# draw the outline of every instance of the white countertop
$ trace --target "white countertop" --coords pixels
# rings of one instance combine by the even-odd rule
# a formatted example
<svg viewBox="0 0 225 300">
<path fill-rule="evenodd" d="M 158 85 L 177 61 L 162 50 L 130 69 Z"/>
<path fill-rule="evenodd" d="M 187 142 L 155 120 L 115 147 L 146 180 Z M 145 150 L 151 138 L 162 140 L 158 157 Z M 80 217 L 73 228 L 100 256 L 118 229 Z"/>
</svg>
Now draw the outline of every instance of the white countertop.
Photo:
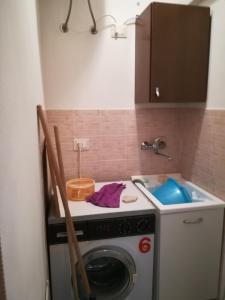
<svg viewBox="0 0 225 300">
<path fill-rule="evenodd" d="M 126 216 L 138 215 L 153 212 L 156 210 L 154 206 L 139 190 L 131 181 L 121 181 L 117 183 L 122 183 L 126 185 L 126 188 L 122 191 L 120 199 L 120 208 L 112 208 L 102 207 L 96 206 L 91 203 L 84 201 L 68 201 L 69 205 L 70 212 L 72 217 L 79 221 L 80 220 L 92 219 L 113 217 Z M 125 203 L 121 200 L 124 195 L 137 196 L 138 198 L 136 202 L 129 203 Z M 59 200 L 60 216 L 61 218 L 65 218 L 65 214 L 61 200 Z M 98 191 L 102 186 L 113 182 L 103 182 L 95 184 L 95 190 Z"/>
</svg>

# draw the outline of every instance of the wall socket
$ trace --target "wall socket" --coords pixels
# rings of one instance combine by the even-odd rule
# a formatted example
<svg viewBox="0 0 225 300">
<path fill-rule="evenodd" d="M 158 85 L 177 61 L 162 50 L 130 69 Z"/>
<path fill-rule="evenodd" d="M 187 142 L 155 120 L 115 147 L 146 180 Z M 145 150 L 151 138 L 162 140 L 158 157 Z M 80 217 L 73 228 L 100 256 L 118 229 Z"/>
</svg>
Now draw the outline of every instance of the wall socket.
<svg viewBox="0 0 225 300">
<path fill-rule="evenodd" d="M 80 150 L 83 151 L 88 151 L 90 148 L 90 142 L 89 138 L 76 138 L 72 141 L 74 141 L 74 151 L 78 151 L 79 150 L 78 143 L 80 146 Z"/>
</svg>

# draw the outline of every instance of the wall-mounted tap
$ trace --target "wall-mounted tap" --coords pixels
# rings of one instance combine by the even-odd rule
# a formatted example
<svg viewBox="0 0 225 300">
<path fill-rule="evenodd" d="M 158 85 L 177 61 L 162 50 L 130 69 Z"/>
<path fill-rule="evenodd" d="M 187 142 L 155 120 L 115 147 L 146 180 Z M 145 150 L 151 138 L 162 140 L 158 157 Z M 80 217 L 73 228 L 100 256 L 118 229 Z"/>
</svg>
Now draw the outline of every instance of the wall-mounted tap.
<svg viewBox="0 0 225 300">
<path fill-rule="evenodd" d="M 141 150 L 148 150 L 153 149 L 153 147 L 152 143 L 150 143 L 146 141 L 145 141 L 141 143 Z"/>
<path fill-rule="evenodd" d="M 141 145 L 141 150 L 148 150 L 152 149 L 153 151 L 156 155 L 160 155 L 165 157 L 169 160 L 172 160 L 172 157 L 166 154 L 162 153 L 158 150 L 163 149 L 166 147 L 166 142 L 160 137 L 156 138 L 151 143 L 146 141 L 142 142 Z"/>
</svg>

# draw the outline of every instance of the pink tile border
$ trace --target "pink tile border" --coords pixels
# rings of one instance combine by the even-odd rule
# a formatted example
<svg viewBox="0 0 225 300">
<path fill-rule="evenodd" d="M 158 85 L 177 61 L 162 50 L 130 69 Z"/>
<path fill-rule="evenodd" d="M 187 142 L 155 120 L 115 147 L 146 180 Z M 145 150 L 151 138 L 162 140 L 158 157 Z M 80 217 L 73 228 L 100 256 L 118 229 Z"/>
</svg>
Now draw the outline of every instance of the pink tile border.
<svg viewBox="0 0 225 300">
<path fill-rule="evenodd" d="M 88 111 L 76 110 L 48 110 L 47 115 L 53 139 L 53 126 L 57 125 L 59 129 L 65 166 L 66 178 L 77 177 L 77 153 L 73 151 L 73 139 L 78 137 L 89 138 L 91 146 L 90 150 L 82 153 L 81 170 L 83 176 L 92 177 L 98 181 L 129 179 L 131 175 L 177 172 L 182 172 L 183 176 L 215 194 L 225 199 L 225 111 L 212 111 L 200 109 L 166 108 L 154 109 L 120 110 L 111 111 L 107 110 Z M 171 155 L 174 159 L 169 161 L 148 151 L 140 151 L 140 145 L 142 141 L 151 139 L 158 136 L 165 136 L 167 141 L 167 148 L 165 152 Z"/>
<path fill-rule="evenodd" d="M 56 124 L 59 128 L 62 144 L 62 149 L 65 162 L 65 172 L 67 178 L 77 176 L 77 153 L 73 151 L 73 139 L 78 137 L 89 138 L 91 146 L 90 150 L 82 153 L 81 164 L 82 176 L 94 177 L 97 180 L 110 180 L 129 179 L 131 175 L 138 174 L 151 174 L 161 172 L 179 172 L 178 162 L 179 152 L 178 146 L 174 147 L 174 141 L 177 137 L 179 125 L 178 124 L 179 120 L 177 116 L 176 109 L 139 109 L 137 110 L 116 110 L 112 111 L 106 110 L 93 111 L 79 110 L 72 111 L 54 110 L 48 110 L 47 114 L 52 136 L 53 139 L 52 127 Z M 140 151 L 140 143 L 145 140 L 149 140 L 159 135 L 167 137 L 169 155 L 176 157 L 172 162 L 168 162 L 165 158 L 158 157 L 149 151 Z"/>
</svg>

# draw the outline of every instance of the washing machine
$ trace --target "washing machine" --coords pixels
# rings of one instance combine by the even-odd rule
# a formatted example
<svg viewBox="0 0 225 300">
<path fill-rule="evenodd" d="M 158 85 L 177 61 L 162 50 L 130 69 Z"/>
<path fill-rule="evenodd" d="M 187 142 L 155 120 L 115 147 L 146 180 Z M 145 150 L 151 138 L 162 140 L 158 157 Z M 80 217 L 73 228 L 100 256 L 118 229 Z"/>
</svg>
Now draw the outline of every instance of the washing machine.
<svg viewBox="0 0 225 300">
<path fill-rule="evenodd" d="M 137 193 L 139 197 L 139 203 L 134 204 L 133 211 L 129 205 L 115 210 L 109 209 L 107 214 L 107 209 L 103 208 L 93 208 L 95 211 L 100 210 L 101 214 L 89 213 L 85 209 L 87 215 L 75 221 L 75 225 L 81 252 L 83 258 L 91 289 L 97 300 L 138 300 L 139 298 L 145 300 L 152 300 L 153 286 L 154 251 L 155 237 L 155 209 L 143 195 L 129 182 L 128 187 L 132 187 L 132 194 Z M 48 228 L 48 239 L 50 263 L 51 282 L 52 300 L 74 300 L 71 282 L 70 262 L 65 222 L 61 219 L 49 223 Z M 82 284 L 79 284 L 80 288 L 80 298 L 83 300 L 82 291 Z M 86 202 L 78 205 L 91 205 Z"/>
</svg>

